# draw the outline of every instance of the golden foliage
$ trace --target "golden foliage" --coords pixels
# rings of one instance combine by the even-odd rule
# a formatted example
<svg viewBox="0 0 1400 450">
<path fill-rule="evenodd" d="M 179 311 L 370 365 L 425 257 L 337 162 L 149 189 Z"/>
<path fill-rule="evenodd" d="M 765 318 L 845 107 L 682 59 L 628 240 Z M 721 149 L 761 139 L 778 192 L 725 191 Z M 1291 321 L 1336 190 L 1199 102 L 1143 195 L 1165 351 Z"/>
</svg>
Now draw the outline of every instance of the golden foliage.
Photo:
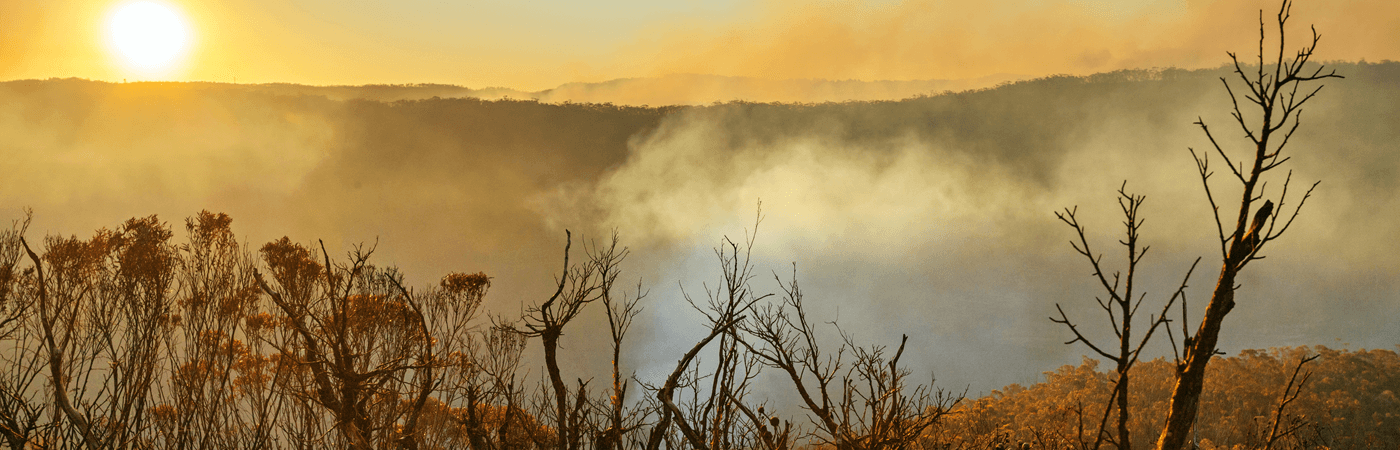
<svg viewBox="0 0 1400 450">
<path fill-rule="evenodd" d="M 292 243 L 286 236 L 280 239 L 264 245 L 260 251 L 273 277 L 288 293 L 291 298 L 300 300 L 309 297 L 311 288 L 316 279 L 322 272 L 322 267 L 311 254 L 310 250 L 299 244 Z"/>
<path fill-rule="evenodd" d="M 1203 443 L 1208 440 L 1216 448 L 1251 448 L 1258 446 L 1297 361 L 1308 354 L 1322 355 L 1318 360 L 1303 367 L 1314 375 L 1297 402 L 1291 405 L 1285 414 L 1312 423 L 1283 448 L 1321 444 L 1331 448 L 1366 448 L 1377 442 L 1400 442 L 1400 415 L 1394 392 L 1400 389 L 1400 354 L 1386 350 L 1338 350 L 1321 346 L 1244 351 L 1233 357 L 1217 357 L 1205 385 L 1197 431 Z M 1079 366 L 1065 366 L 1045 374 L 1045 381 L 1027 387 L 1014 384 L 956 408 L 951 419 L 929 435 L 931 440 L 956 447 L 977 448 L 1020 442 L 1032 443 L 1036 448 L 1078 447 L 1078 438 L 1091 440 L 1114 382 L 1111 373 L 1098 371 L 1098 361 L 1086 358 Z M 1164 423 L 1174 375 L 1173 363 L 1161 359 L 1141 363 L 1132 371 L 1131 418 L 1134 446 L 1151 446 Z M 1084 429 L 1080 435 L 1081 410 Z"/>
<path fill-rule="evenodd" d="M 466 274 L 454 272 L 444 277 L 440 282 L 440 286 L 453 294 L 464 294 L 471 297 L 481 297 L 490 286 L 490 278 L 484 273 L 480 272 L 473 274 Z"/>
</svg>

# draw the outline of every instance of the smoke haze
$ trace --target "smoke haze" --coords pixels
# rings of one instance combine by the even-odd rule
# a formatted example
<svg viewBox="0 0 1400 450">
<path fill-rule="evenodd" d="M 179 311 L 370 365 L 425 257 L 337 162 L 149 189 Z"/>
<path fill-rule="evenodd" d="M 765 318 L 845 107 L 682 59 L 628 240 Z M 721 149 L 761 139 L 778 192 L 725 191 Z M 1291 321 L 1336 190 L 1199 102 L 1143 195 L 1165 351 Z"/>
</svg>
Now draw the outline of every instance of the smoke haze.
<svg viewBox="0 0 1400 450">
<path fill-rule="evenodd" d="M 494 277 L 488 308 L 508 316 L 550 294 L 568 227 L 576 237 L 603 238 L 614 228 L 634 252 L 624 269 L 651 291 L 626 363 L 644 377 L 669 364 L 700 330 L 680 291 L 700 297 L 718 273 L 711 250 L 725 234 L 737 240 L 753 230 L 756 204 L 763 201 L 755 252 L 761 291 L 779 292 L 771 276 L 789 277 L 795 267 L 815 323 L 836 320 L 861 343 L 897 344 L 900 333 L 912 336 L 907 360 L 918 374 L 934 373 L 943 387 L 971 386 L 973 393 L 1035 380 L 1042 371 L 1078 361 L 1085 348 L 1062 345 L 1066 331 L 1047 320 L 1057 302 L 1100 337 L 1089 267 L 1067 245 L 1072 233 L 1050 213 L 1078 205 L 1096 251 L 1117 267 L 1120 219 L 1113 193 L 1126 179 L 1128 191 L 1146 195 L 1144 240 L 1153 247 L 1143 267 L 1150 303 L 1167 297 L 1196 257 L 1204 257 L 1191 282 L 1192 311 L 1200 311 L 1217 274 L 1218 250 L 1198 177 L 1186 149 L 1210 146 L 1192 123 L 1199 115 L 1230 145 L 1237 144 L 1218 70 L 1166 70 L 1044 78 L 987 89 L 888 101 L 806 104 L 732 103 L 685 107 L 648 107 L 448 97 L 491 96 L 447 86 L 337 88 L 193 83 L 112 83 L 78 80 L 0 82 L 0 211 L 14 219 L 26 205 L 36 210 L 31 234 L 87 234 L 153 212 L 172 224 L 203 209 L 232 214 L 235 229 L 252 247 L 287 234 L 296 242 L 324 239 L 334 254 L 361 242 L 378 243 L 376 262 L 401 266 L 412 284 L 430 283 L 449 271 L 484 271 Z M 1295 184 L 1324 180 L 1292 229 L 1242 275 L 1239 304 L 1221 336 L 1222 350 L 1315 344 L 1389 349 L 1399 341 L 1400 262 L 1391 233 L 1400 223 L 1396 208 L 1400 64 L 1333 64 L 1346 80 L 1332 80 L 1306 111 L 1299 134 L 1289 145 Z M 598 369 L 586 350 L 604 344 L 595 307 L 563 339 L 577 369 Z M 1152 355 L 1170 352 L 1163 339 Z"/>
<path fill-rule="evenodd" d="M 687 26 L 668 23 L 655 28 L 656 40 L 635 45 L 635 54 L 648 56 L 657 73 L 697 72 L 777 78 L 875 79 L 968 78 L 1008 72 L 1036 76 L 1067 73 L 1082 74 L 1145 67 L 1213 67 L 1229 61 L 1222 49 L 1256 49 L 1259 28 L 1241 25 L 1260 21 L 1276 29 L 1277 2 L 1259 0 L 1127 1 L 1078 0 L 958 2 L 923 0 L 888 2 L 775 0 L 761 3 L 745 20 L 719 25 L 698 21 Z M 1307 20 L 1290 22 L 1289 35 L 1299 44 L 1308 36 L 1308 23 L 1326 34 L 1323 59 L 1400 58 L 1399 4 L 1369 0 L 1296 2 L 1292 14 Z"/>
</svg>

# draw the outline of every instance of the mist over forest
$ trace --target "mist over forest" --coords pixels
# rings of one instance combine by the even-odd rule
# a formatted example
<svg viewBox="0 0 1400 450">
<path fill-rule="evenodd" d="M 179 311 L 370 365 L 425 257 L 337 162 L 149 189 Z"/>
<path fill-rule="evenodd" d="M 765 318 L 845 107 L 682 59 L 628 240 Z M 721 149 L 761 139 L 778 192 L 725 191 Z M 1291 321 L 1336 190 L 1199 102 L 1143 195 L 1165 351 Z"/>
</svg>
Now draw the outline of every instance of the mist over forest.
<svg viewBox="0 0 1400 450">
<path fill-rule="evenodd" d="M 1047 317 L 1058 303 L 1086 323 L 1098 319 L 1090 268 L 1067 244 L 1073 234 L 1051 212 L 1076 205 L 1098 250 L 1117 265 L 1120 214 L 1113 199 L 1118 186 L 1146 196 L 1144 241 L 1153 247 L 1142 268 L 1150 299 L 1167 297 L 1196 256 L 1204 259 L 1188 290 L 1193 307 L 1203 306 L 1214 283 L 1215 232 L 1188 147 L 1210 146 L 1193 122 L 1200 116 L 1229 148 L 1241 148 L 1219 77 L 1231 75 L 1224 69 L 1122 71 L 1082 77 L 1050 77 L 955 93 L 936 90 L 901 100 L 801 103 L 728 102 L 705 105 L 651 107 L 493 98 L 504 94 L 444 86 L 335 88 L 187 83 L 111 83 L 73 78 L 0 82 L 0 218 L 21 219 L 25 206 L 35 210 L 29 236 L 90 234 L 151 213 L 174 225 L 202 210 L 229 213 L 239 239 L 254 248 L 284 236 L 302 244 L 322 238 L 335 256 L 362 242 L 376 246 L 376 264 L 398 266 L 413 285 L 431 283 L 450 272 L 484 272 L 492 278 L 486 309 L 509 316 L 550 295 L 560 265 L 567 228 L 579 239 L 606 239 L 614 229 L 632 252 L 621 277 L 650 290 L 625 362 L 643 381 L 663 374 L 705 328 L 680 293 L 702 294 L 719 274 L 713 251 L 723 235 L 738 239 L 752 231 L 760 199 L 763 217 L 756 239 L 757 287 L 779 292 L 773 274 L 800 278 L 814 322 L 835 322 L 862 342 L 897 345 L 902 333 L 912 336 L 905 361 L 916 375 L 934 374 L 940 387 L 970 388 L 970 396 L 1014 383 L 1028 383 L 1087 352 Z M 1339 73 L 1306 108 L 1299 133 L 1288 145 L 1295 181 L 1323 180 L 1292 229 L 1242 276 L 1239 305 L 1221 337 L 1221 351 L 1319 344 L 1343 348 L 1392 348 L 1400 339 L 1400 258 L 1389 235 L 1400 226 L 1396 196 L 1400 162 L 1400 63 L 1329 63 Z M 607 363 L 586 354 L 609 343 L 605 334 L 566 333 L 561 358 L 581 373 L 602 373 Z M 586 311 L 576 330 L 597 329 L 602 312 Z M 1159 338 L 1150 356 L 1170 356 L 1168 344 Z M 1086 331 L 1111 336 L 1105 326 Z"/>
</svg>

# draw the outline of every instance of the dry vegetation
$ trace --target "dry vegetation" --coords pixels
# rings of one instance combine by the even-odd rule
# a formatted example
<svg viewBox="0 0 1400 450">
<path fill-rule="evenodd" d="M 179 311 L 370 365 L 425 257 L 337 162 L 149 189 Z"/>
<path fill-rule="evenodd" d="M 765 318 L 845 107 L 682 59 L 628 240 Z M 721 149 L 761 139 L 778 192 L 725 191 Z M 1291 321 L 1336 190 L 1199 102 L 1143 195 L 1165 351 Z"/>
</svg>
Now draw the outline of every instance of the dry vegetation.
<svg viewBox="0 0 1400 450">
<path fill-rule="evenodd" d="M 11 448 L 554 448 L 790 448 L 798 444 L 856 449 L 904 448 L 920 440 L 959 400 L 925 386 L 910 386 L 898 360 L 906 348 L 862 347 L 848 339 L 831 354 L 817 348 L 818 330 L 805 320 L 798 282 L 791 280 L 781 300 L 752 290 L 751 239 L 741 244 L 726 240 L 717 251 L 724 279 L 705 301 L 691 301 L 709 320 L 710 332 L 685 354 L 662 384 L 646 385 L 622 372 L 616 363 L 644 293 L 627 294 L 615 283 L 627 251 L 616 242 L 585 246 L 582 259 L 567 246 L 555 293 L 519 318 L 488 317 L 479 308 L 491 285 L 487 274 L 448 274 L 434 285 L 410 289 L 396 270 L 371 264 L 372 248 L 359 248 L 336 260 L 321 246 L 304 246 L 284 238 L 263 245 L 255 254 L 235 238 L 228 215 L 202 212 L 186 221 L 187 242 L 173 242 L 174 231 L 153 216 L 130 220 L 114 230 L 98 230 L 91 239 L 49 237 L 34 247 L 24 237 L 27 221 L 0 235 L 3 265 L 5 376 L 0 382 L 0 429 Z M 557 358 L 564 328 L 595 302 L 605 307 L 613 340 L 611 384 L 600 389 L 581 378 L 568 380 Z M 764 399 L 748 385 L 765 367 L 784 371 L 806 403 L 815 427 L 786 423 L 764 414 Z M 521 353 L 533 341 L 544 346 L 545 379 L 531 379 L 521 367 Z M 707 348 L 718 356 L 712 365 L 703 365 L 698 357 Z"/>
<path fill-rule="evenodd" d="M 627 251 L 614 240 L 568 256 L 553 294 L 518 318 L 491 317 L 479 308 L 491 285 L 486 274 L 449 274 L 430 286 L 410 287 L 396 270 L 371 264 L 372 249 L 356 249 L 343 258 L 331 258 L 323 249 L 279 239 L 252 251 L 236 240 L 227 215 L 203 212 L 185 221 L 185 241 L 154 217 L 130 220 L 113 230 L 99 230 L 89 239 L 49 237 L 35 247 L 24 239 L 24 222 L 0 234 L 3 360 L 0 394 L 0 430 L 10 448 L 345 448 L 602 449 L 645 448 L 768 449 L 789 448 L 914 449 L 1090 448 L 1101 425 L 1099 413 L 1118 391 L 1117 371 L 1099 371 L 1095 359 L 1047 373 L 1045 382 L 1026 387 L 1014 385 L 973 401 L 913 382 L 898 361 L 911 347 L 860 346 L 846 336 L 838 349 L 821 348 L 819 335 L 840 330 L 808 321 L 795 273 L 775 296 L 754 291 L 749 240 L 725 243 L 716 252 L 723 276 L 703 298 L 690 299 L 711 329 L 658 385 L 642 383 L 614 365 L 611 379 L 598 382 L 571 376 L 550 350 L 579 309 L 605 307 L 614 344 L 593 357 L 617 360 L 645 294 L 615 284 Z M 1193 437 L 1202 448 L 1393 448 L 1399 426 L 1400 356 L 1391 350 L 1349 351 L 1319 347 L 1250 351 L 1214 362 L 1202 396 L 1201 421 Z M 1138 445 L 1150 445 L 1160 432 L 1175 377 L 1172 363 L 1160 358 L 1133 365 L 1132 417 L 1124 422 Z M 755 392 L 751 383 L 760 371 L 776 372 L 789 392 Z M 521 367 L 527 345 L 545 345 L 545 370 Z M 805 412 L 765 410 L 774 395 L 795 395 Z M 1298 372 L 1304 358 L 1317 358 Z"/>
</svg>

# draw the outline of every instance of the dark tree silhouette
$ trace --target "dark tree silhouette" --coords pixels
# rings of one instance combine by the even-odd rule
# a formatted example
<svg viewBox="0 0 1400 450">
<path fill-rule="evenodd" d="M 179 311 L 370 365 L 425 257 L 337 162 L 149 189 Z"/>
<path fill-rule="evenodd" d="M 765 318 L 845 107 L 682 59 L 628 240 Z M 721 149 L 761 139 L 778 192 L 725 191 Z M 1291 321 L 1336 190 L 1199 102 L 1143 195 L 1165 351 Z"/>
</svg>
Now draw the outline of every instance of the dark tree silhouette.
<svg viewBox="0 0 1400 450">
<path fill-rule="evenodd" d="M 1284 0 L 1277 15 L 1278 50 L 1274 61 L 1265 62 L 1266 29 L 1262 10 L 1259 22 L 1260 34 L 1257 67 L 1249 73 L 1234 53 L 1229 53 L 1237 75 L 1246 89 L 1240 94 L 1225 77 L 1221 79 L 1233 103 L 1232 116 L 1252 147 L 1249 157 L 1238 162 L 1221 146 L 1203 120 L 1196 121 L 1241 188 L 1238 209 L 1228 235 L 1210 183 L 1209 151 L 1200 153 L 1191 150 L 1215 218 L 1223 263 L 1218 281 L 1199 327 L 1194 334 L 1189 333 L 1185 316 L 1181 322 L 1183 339 L 1177 358 L 1177 377 L 1165 426 L 1156 446 L 1157 450 L 1175 450 L 1183 448 L 1195 422 L 1208 362 L 1218 353 L 1217 344 L 1224 317 L 1235 307 L 1236 277 L 1249 262 L 1264 258 L 1258 254 L 1267 243 L 1281 236 L 1289 227 L 1318 183 L 1311 185 L 1285 220 L 1278 220 L 1287 203 L 1292 172 L 1286 176 L 1277 203 L 1267 199 L 1257 212 L 1253 205 L 1267 195 L 1265 175 L 1290 160 L 1281 152 L 1299 127 L 1302 106 L 1316 95 L 1323 86 L 1299 91 L 1302 83 L 1341 77 L 1333 71 L 1324 73 L 1321 65 L 1309 63 L 1320 37 L 1313 27 L 1311 41 L 1290 59 L 1286 59 L 1285 24 L 1289 18 L 1292 1 Z M 1240 102 L 1241 96 L 1256 108 L 1255 113 L 1247 115 Z M 1248 122 L 1258 114 L 1259 122 L 1254 126 Z M 1251 224 L 1249 217 L 1252 212 L 1256 216 Z"/>
<path fill-rule="evenodd" d="M 1138 361 L 1142 350 L 1159 328 L 1168 323 L 1167 314 L 1178 299 L 1184 299 L 1188 281 L 1200 259 L 1193 263 L 1178 288 L 1164 304 L 1160 313 L 1151 317 L 1146 331 L 1136 342 L 1133 333 L 1134 318 L 1147 294 L 1134 291 L 1138 265 L 1151 247 L 1139 244 L 1140 230 L 1143 224 L 1138 212 L 1146 197 L 1127 193 L 1125 181 L 1118 191 L 1118 202 L 1124 217 L 1125 238 L 1119 241 L 1126 249 L 1126 272 L 1114 272 L 1110 279 L 1101 265 L 1102 255 L 1092 251 L 1083 225 L 1077 219 L 1077 208 L 1055 213 L 1057 218 L 1075 230 L 1078 241 L 1070 241 L 1075 251 L 1086 258 L 1093 270 L 1093 276 L 1107 295 L 1107 300 L 1096 297 L 1099 306 L 1105 311 L 1118 342 L 1117 349 L 1102 347 L 1086 337 L 1057 303 L 1059 318 L 1050 317 L 1052 321 L 1066 326 L 1075 337 L 1065 344 L 1082 342 L 1097 354 L 1115 363 L 1116 380 L 1091 445 L 1082 435 L 1078 437 L 1080 448 L 1097 450 L 1106 439 L 1122 450 L 1131 449 L 1129 426 L 1131 415 L 1129 405 L 1130 383 L 1130 371 Z M 1111 413 L 1117 411 L 1116 439 L 1108 434 L 1107 426 Z M 1083 411 L 1081 407 L 1078 411 L 1082 417 Z"/>
</svg>

